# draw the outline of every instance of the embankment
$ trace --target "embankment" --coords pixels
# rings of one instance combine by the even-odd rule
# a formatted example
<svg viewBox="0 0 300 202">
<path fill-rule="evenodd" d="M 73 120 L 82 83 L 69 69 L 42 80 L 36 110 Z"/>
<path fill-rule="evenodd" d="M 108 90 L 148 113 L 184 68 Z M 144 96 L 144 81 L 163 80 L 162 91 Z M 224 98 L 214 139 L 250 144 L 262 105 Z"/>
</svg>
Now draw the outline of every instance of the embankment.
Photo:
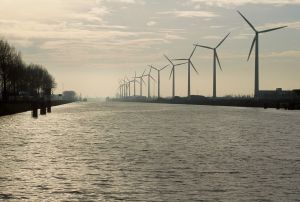
<svg viewBox="0 0 300 202">
<path fill-rule="evenodd" d="M 32 110 L 32 106 L 33 104 L 32 102 L 24 101 L 14 101 L 8 103 L 0 102 L 0 116 L 3 116 L 13 114 L 20 113 Z M 55 101 L 51 101 L 51 106 L 56 106 L 71 103 L 71 101 L 61 100 L 57 100 Z M 39 103 L 35 104 L 38 105 L 38 109 L 39 107 Z"/>
<path fill-rule="evenodd" d="M 171 99 L 159 98 L 161 99 L 147 99 L 144 97 L 142 98 L 133 98 L 113 99 L 109 99 L 108 101 L 134 102 L 160 103 L 173 104 L 183 104 L 202 105 L 221 106 L 244 107 L 268 108 L 284 109 L 295 110 L 300 110 L 300 98 L 290 99 L 270 99 L 240 98 L 205 98 L 203 97 L 199 99 L 183 97 L 178 97 Z"/>
</svg>

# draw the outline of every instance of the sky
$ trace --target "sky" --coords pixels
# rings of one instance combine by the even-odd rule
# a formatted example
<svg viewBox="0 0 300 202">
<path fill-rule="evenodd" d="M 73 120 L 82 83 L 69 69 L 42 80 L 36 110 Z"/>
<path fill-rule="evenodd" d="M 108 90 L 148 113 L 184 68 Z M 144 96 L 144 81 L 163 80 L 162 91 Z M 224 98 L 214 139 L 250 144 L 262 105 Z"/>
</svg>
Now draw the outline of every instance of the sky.
<svg viewBox="0 0 300 202">
<path fill-rule="evenodd" d="M 260 35 L 260 90 L 272 90 L 279 87 L 288 90 L 300 88 L 300 0 L 148 0 L 0 0 L 0 37 L 5 39 L 21 51 L 25 62 L 41 64 L 54 76 L 57 84 L 56 93 L 60 93 L 64 90 L 74 90 L 84 96 L 95 97 L 115 96 L 118 90 L 120 80 L 127 76 L 131 80 L 135 73 L 139 76 L 150 65 L 157 67 L 162 67 L 170 63 L 163 57 L 164 53 L 171 58 L 187 58 L 193 49 L 193 44 L 197 43 L 209 46 L 216 46 L 225 35 L 230 32 L 229 36 L 218 49 L 218 53 L 223 71 L 217 69 L 217 95 L 254 95 L 254 54 L 247 63 L 247 58 L 254 35 L 251 29 L 236 11 L 241 11 L 258 30 L 287 25 L 287 28 L 282 29 Z M 213 59 L 212 51 L 199 48 L 191 59 L 199 73 L 191 72 L 191 94 L 196 94 L 208 96 L 212 96 L 212 81 Z M 187 96 L 187 66 L 181 66 L 176 69 L 176 96 Z M 168 78 L 172 68 L 168 67 L 161 74 L 161 94 L 165 97 L 171 96 L 172 81 Z M 151 82 L 151 95 L 157 95 L 157 83 Z M 152 71 L 153 78 L 157 78 L 157 73 Z M 143 86 L 143 91 L 145 96 L 147 86 Z"/>
</svg>

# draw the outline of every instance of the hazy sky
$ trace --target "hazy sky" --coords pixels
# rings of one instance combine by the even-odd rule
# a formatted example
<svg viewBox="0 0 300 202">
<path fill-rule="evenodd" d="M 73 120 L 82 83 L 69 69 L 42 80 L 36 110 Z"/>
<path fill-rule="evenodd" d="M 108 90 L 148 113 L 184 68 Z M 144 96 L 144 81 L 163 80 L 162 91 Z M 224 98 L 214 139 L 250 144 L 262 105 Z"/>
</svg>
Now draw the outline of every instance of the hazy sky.
<svg viewBox="0 0 300 202">
<path fill-rule="evenodd" d="M 280 87 L 287 89 L 300 88 L 300 0 L 150 0 L 0 0 L 0 36 L 8 40 L 21 51 L 26 62 L 43 64 L 55 78 L 58 85 L 56 92 L 72 89 L 85 95 L 92 96 L 112 96 L 116 94 L 119 80 L 125 76 L 132 77 L 135 71 L 140 75 L 149 64 L 160 67 L 168 64 L 162 54 L 166 54 L 171 58 L 188 57 L 193 49 L 193 42 L 214 47 L 229 31 L 231 34 L 218 51 L 223 71 L 217 70 L 217 92 L 219 96 L 230 94 L 253 94 L 254 82 L 254 54 L 247 63 L 247 57 L 254 33 L 235 10 L 240 10 L 259 30 L 275 26 L 287 25 L 287 28 L 260 35 L 260 89 L 273 89 Z M 192 94 L 212 95 L 212 51 L 198 48 L 192 60 L 199 72 L 199 76 L 192 72 Z M 176 95 L 187 95 L 187 66 L 177 67 L 176 78 Z M 171 79 L 169 81 L 170 67 L 162 73 L 162 96 L 171 96 Z M 156 93 L 156 84 L 153 84 L 151 93 Z"/>
</svg>

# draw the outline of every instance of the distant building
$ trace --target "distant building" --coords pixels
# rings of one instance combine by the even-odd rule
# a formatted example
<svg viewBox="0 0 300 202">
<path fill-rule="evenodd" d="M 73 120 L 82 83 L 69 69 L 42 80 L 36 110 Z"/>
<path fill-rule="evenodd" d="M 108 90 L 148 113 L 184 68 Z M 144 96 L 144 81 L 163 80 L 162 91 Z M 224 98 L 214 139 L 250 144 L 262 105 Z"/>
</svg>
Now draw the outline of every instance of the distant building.
<svg viewBox="0 0 300 202">
<path fill-rule="evenodd" d="M 291 90 L 282 90 L 282 88 L 278 88 L 275 90 L 260 90 L 259 92 L 259 96 L 260 98 L 271 99 L 287 99 L 292 98 L 296 96 L 297 96 L 295 92 Z"/>
<path fill-rule="evenodd" d="M 76 92 L 74 91 L 64 91 L 63 94 L 63 100 L 74 101 L 76 100 Z"/>
</svg>

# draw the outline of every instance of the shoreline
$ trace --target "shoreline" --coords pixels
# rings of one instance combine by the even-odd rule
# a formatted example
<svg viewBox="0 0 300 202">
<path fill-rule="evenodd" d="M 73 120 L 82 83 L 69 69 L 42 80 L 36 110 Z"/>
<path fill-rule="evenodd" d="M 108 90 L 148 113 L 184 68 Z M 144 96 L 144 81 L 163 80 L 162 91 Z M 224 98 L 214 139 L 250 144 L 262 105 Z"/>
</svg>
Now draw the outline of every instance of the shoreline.
<svg viewBox="0 0 300 202">
<path fill-rule="evenodd" d="M 0 116 L 5 116 L 30 111 L 33 109 L 32 104 L 32 102 L 24 101 L 13 101 L 15 102 L 10 102 L 6 103 L 0 102 Z M 51 101 L 51 107 L 67 104 L 71 103 L 74 101 L 57 100 L 55 101 Z M 39 109 L 41 108 L 41 104 L 37 104 Z"/>
<path fill-rule="evenodd" d="M 154 99 L 148 99 L 144 97 L 129 97 L 127 98 L 108 98 L 107 101 L 118 102 L 132 102 L 153 103 L 176 104 L 198 105 L 219 106 L 240 107 L 263 108 L 267 109 L 268 108 L 282 109 L 291 110 L 300 110 L 300 98 L 290 99 L 266 99 L 244 98 L 206 98 L 196 99 L 184 97 L 178 97 L 171 99 L 164 98 Z"/>
</svg>

